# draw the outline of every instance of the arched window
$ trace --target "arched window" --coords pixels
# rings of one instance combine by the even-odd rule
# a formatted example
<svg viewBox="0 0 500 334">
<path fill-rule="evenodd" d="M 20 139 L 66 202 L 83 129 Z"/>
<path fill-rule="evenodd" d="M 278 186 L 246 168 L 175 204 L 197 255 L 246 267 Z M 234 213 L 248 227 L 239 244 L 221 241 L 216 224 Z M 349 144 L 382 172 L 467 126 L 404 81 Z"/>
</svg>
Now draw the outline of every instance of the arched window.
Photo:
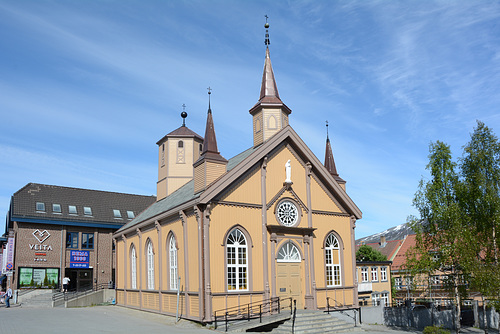
<svg viewBox="0 0 500 334">
<path fill-rule="evenodd" d="M 226 244 L 227 246 L 227 287 L 228 291 L 248 290 L 248 266 L 247 243 L 245 236 L 237 227 L 228 235 Z"/>
<path fill-rule="evenodd" d="M 277 121 L 275 116 L 271 115 L 270 117 L 269 115 L 268 122 L 268 129 L 276 129 L 277 127 Z"/>
<path fill-rule="evenodd" d="M 325 256 L 326 272 L 326 276 L 327 286 L 341 286 L 341 277 L 340 254 L 340 249 L 339 242 L 336 236 L 332 233 L 330 233 L 327 238 L 325 244 Z"/>
<path fill-rule="evenodd" d="M 137 289 L 137 257 L 135 248 L 132 244 L 131 248 L 130 255 L 131 280 L 131 288 L 133 289 Z"/>
<path fill-rule="evenodd" d="M 178 268 L 177 253 L 176 240 L 173 234 L 170 238 L 169 241 L 169 258 L 170 280 L 170 289 L 173 290 L 177 290 L 178 288 Z"/>
<path fill-rule="evenodd" d="M 261 131 L 261 122 L 259 118 L 258 117 L 255 121 L 255 132 L 257 133 Z"/>
<path fill-rule="evenodd" d="M 287 241 L 279 250 L 277 256 L 277 262 L 300 262 L 301 260 L 301 256 L 299 251 L 295 245 L 290 241 Z"/>
<path fill-rule="evenodd" d="M 154 257 L 153 246 L 151 242 L 152 241 L 148 241 L 147 246 L 147 288 L 151 290 L 153 290 L 155 286 L 154 285 Z"/>
<path fill-rule="evenodd" d="M 178 144 L 178 148 L 183 148 L 183 141 L 179 141 Z"/>
</svg>

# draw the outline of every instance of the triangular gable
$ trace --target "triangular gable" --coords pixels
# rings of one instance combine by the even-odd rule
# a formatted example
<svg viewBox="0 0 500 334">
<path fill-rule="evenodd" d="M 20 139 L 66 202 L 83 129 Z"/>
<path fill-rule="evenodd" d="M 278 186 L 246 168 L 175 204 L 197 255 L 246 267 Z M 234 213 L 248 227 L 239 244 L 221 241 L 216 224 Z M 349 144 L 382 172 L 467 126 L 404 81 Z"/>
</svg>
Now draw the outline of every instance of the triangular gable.
<svg viewBox="0 0 500 334">
<path fill-rule="evenodd" d="M 304 142 L 292 128 L 291 126 L 287 126 L 257 148 L 234 168 L 222 176 L 208 187 L 204 192 L 200 194 L 199 203 L 204 204 L 208 203 L 238 180 L 241 176 L 275 149 L 279 145 L 286 140 L 304 160 L 310 162 L 312 166 L 312 171 L 331 192 L 339 203 L 350 215 L 354 215 L 357 219 L 361 219 L 362 213 L 353 201 L 334 179 L 333 177 Z"/>
</svg>

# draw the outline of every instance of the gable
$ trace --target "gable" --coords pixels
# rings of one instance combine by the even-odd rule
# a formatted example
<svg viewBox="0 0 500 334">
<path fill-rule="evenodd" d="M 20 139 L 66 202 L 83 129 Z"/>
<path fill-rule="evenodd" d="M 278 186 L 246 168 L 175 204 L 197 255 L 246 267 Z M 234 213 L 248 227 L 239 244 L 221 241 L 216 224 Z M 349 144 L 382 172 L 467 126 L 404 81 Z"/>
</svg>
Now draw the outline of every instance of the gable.
<svg viewBox="0 0 500 334">
<path fill-rule="evenodd" d="M 312 176 L 311 181 L 311 204 L 312 210 L 328 212 L 345 213 L 345 209 L 341 209 L 339 203 L 335 199 L 330 192 L 327 192 L 326 187 L 320 183 L 318 179 Z"/>
</svg>

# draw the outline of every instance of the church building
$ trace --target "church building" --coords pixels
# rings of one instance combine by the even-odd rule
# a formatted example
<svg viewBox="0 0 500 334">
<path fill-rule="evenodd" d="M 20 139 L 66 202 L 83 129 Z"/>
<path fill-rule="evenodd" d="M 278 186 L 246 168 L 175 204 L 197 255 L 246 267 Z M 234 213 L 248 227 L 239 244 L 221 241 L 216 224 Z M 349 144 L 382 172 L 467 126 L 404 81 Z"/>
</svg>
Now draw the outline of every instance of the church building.
<svg viewBox="0 0 500 334">
<path fill-rule="evenodd" d="M 250 148 L 227 160 L 217 148 L 214 116 L 209 101 L 204 138 L 185 126 L 186 113 L 182 113 L 184 124 L 158 141 L 158 166 L 157 201 L 115 233 L 117 266 L 116 274 L 117 304 L 132 308 L 173 315 L 206 323 L 214 322 L 214 312 L 227 308 L 275 298 L 293 298 L 300 309 L 323 309 L 329 306 L 358 306 L 357 293 L 354 231 L 356 222 L 363 214 L 346 193 L 346 182 L 337 174 L 330 141 L 327 135 L 324 165 L 288 123 L 292 110 L 280 98 L 270 59 L 269 40 L 266 33 L 266 54 L 259 101 L 249 110 L 253 124 L 253 143 Z"/>
</svg>

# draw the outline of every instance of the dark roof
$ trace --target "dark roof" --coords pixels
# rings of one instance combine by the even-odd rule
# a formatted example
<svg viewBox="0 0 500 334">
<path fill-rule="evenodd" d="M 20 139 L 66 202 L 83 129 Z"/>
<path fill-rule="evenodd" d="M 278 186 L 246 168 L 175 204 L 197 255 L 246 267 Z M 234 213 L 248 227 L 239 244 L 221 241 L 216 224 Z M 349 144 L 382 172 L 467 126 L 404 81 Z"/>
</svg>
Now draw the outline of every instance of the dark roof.
<svg viewBox="0 0 500 334">
<path fill-rule="evenodd" d="M 199 140 L 202 141 L 205 139 L 187 127 L 183 125 L 175 130 L 166 135 L 157 142 L 157 145 L 159 145 L 168 138 L 173 137 L 194 138 Z"/>
<path fill-rule="evenodd" d="M 324 165 L 326 168 L 337 182 L 344 184 L 346 183 L 338 174 L 334 160 L 333 154 L 330 141 L 328 137 L 328 135 L 326 141 L 325 159 L 325 163 Z"/>
<path fill-rule="evenodd" d="M 18 191 L 12 196 L 10 212 L 10 221 L 42 222 L 40 220 L 52 221 L 53 223 L 60 222 L 64 224 L 68 222 L 87 224 L 97 223 L 102 224 L 122 225 L 131 220 L 127 215 L 127 211 L 131 211 L 137 215 L 157 200 L 155 196 L 148 196 L 101 191 L 33 183 L 29 183 Z M 59 204 L 61 209 L 61 213 L 53 212 L 53 204 Z M 37 203 L 44 203 L 45 211 L 37 211 Z M 69 214 L 69 206 L 76 206 L 77 214 Z M 114 210 L 119 210 L 121 214 L 122 219 L 114 217 Z M 91 208 L 91 215 L 84 215 L 84 207 Z"/>
<path fill-rule="evenodd" d="M 391 241 L 387 241 L 383 244 L 379 243 L 365 243 L 357 244 L 356 247 L 356 251 L 358 250 L 361 245 L 366 245 L 380 252 L 381 254 L 386 256 L 388 260 L 393 260 L 394 257 L 399 248 L 402 244 L 402 240 L 389 240 Z"/>
<path fill-rule="evenodd" d="M 171 194 L 165 198 L 153 204 L 145 210 L 133 220 L 119 229 L 118 232 L 124 230 L 158 215 L 168 211 L 192 200 L 199 197 L 200 193 L 194 194 L 194 181 L 191 180 Z M 250 148 L 230 159 L 226 167 L 227 172 L 231 170 L 246 158 L 256 149 Z"/>
</svg>

